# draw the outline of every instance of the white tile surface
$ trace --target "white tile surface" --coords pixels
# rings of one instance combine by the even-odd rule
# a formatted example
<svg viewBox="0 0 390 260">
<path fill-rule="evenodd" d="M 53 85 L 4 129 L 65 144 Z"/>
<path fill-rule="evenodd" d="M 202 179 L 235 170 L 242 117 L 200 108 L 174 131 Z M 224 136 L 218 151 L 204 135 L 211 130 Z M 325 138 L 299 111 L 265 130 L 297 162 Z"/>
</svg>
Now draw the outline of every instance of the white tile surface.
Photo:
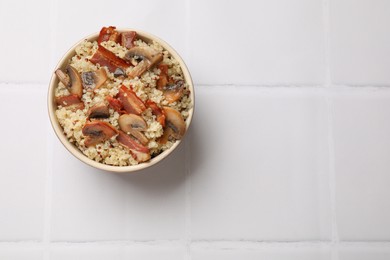
<svg viewBox="0 0 390 260">
<path fill-rule="evenodd" d="M 116 1 L 115 4 L 107 4 L 107 1 L 101 0 L 94 1 L 95 8 L 91 7 L 91 2 L 71 0 L 69 1 L 59 1 L 57 5 L 59 10 L 57 22 L 56 41 L 56 59 L 58 60 L 71 46 L 84 37 L 88 35 L 99 31 L 104 26 L 115 26 L 118 28 L 132 28 L 147 31 L 165 40 L 182 55 L 186 57 L 185 20 L 185 1 L 175 0 L 160 1 L 156 0 L 149 1 L 121 0 Z M 71 12 L 73 19 L 68 19 Z"/>
<path fill-rule="evenodd" d="M 389 247 L 384 245 L 375 247 L 369 246 L 363 246 L 359 245 L 361 246 L 349 247 L 343 247 L 339 249 L 339 260 L 374 260 L 372 259 L 379 260 L 386 260 L 390 259 L 390 249 Z"/>
<path fill-rule="evenodd" d="M 50 0 L 26 1 L 1 0 L 0 3 L 0 30 L 1 39 L 0 44 L 0 55 L 2 62 L 0 62 L 0 81 L 15 82 L 48 82 L 50 78 L 49 69 L 50 52 L 49 21 Z"/>
<path fill-rule="evenodd" d="M 331 32 L 330 36 L 331 42 L 332 78 L 334 83 L 351 84 L 390 84 L 390 61 L 388 58 L 390 55 L 390 28 L 384 25 L 390 23 L 390 2 L 386 0 L 331 0 L 330 9 Z"/>
<path fill-rule="evenodd" d="M 136 240 L 150 240 L 183 239 L 185 235 L 185 154 L 183 142 L 167 159 L 139 174 L 130 174 L 122 177 L 126 188 L 126 205 L 127 209 L 126 224 L 125 228 L 127 233 L 126 238 Z"/>
<path fill-rule="evenodd" d="M 194 239 L 235 239 L 277 240 L 328 239 L 330 232 L 330 209 L 327 177 L 328 167 L 326 104 L 320 92 L 307 90 L 267 90 L 254 88 L 236 88 L 222 87 L 209 89 L 205 88 L 197 88 L 197 110 L 191 134 L 191 185 L 192 235 Z"/>
<path fill-rule="evenodd" d="M 126 205 L 125 186 L 120 177 L 116 174 L 100 171 L 88 166 L 74 158 L 61 144 L 58 140 L 54 140 L 53 167 L 53 183 L 52 214 L 52 230 L 51 239 L 56 240 L 108 240 L 123 239 L 125 236 L 124 226 L 125 226 Z"/>
<path fill-rule="evenodd" d="M 129 239 L 140 240 L 163 239 L 180 239 L 184 233 L 184 215 L 185 209 L 184 182 L 184 154 L 181 146 L 178 152 L 173 153 L 167 160 L 144 172 L 132 174 L 115 174 L 96 170 L 80 162 L 72 156 L 60 145 L 59 141 L 55 140 L 53 179 L 53 212 L 52 239 L 57 240 L 106 240 Z"/>
<path fill-rule="evenodd" d="M 190 43 L 191 51 L 190 68 L 196 83 L 201 84 L 278 84 L 282 83 L 303 84 L 315 84 L 322 83 L 324 79 L 324 52 L 322 14 L 322 0 L 299 0 L 253 1 L 249 0 L 237 1 L 212 1 L 202 0 L 200 1 L 190 1 Z"/>
<path fill-rule="evenodd" d="M 46 167 L 46 144 L 47 122 L 45 111 L 45 92 L 39 90 L 39 87 L 30 85 L 25 87 L 10 84 L 12 85 L 0 85 L 0 95 L 2 99 L 0 106 L 1 111 L 14 111 L 10 113 L 3 113 L 1 120 L 0 134 L 3 138 L 1 147 L 0 147 L 2 167 L 0 173 L 0 240 L 38 240 L 42 238 L 43 224 L 43 213 Z"/>
<path fill-rule="evenodd" d="M 91 3 L 83 1 L 38 0 L 33 2 L 2 0 L 0 4 L 0 58 L 0 109 L 5 112 L 0 118 L 3 141 L 0 147 L 0 260 L 137 259 L 185 260 L 252 259 L 282 260 L 287 259 L 390 260 L 390 205 L 389 201 L 390 169 L 390 88 L 374 88 L 369 85 L 390 85 L 390 15 L 390 2 L 386 0 L 227 0 L 184 0 L 149 1 L 117 0 L 113 5 L 101 0 Z M 196 85 L 196 108 L 194 121 L 186 141 L 187 147 L 182 146 L 165 161 L 140 174 L 112 174 L 96 170 L 81 163 L 64 149 L 49 126 L 46 108 L 46 88 L 56 62 L 77 40 L 108 25 L 146 30 L 164 39 L 178 51 L 188 64 Z M 331 88 L 321 87 L 328 76 L 327 71 L 331 72 Z M 356 84 L 360 87 L 341 87 Z"/>
<path fill-rule="evenodd" d="M 390 89 L 384 89 L 373 91 L 361 91 L 336 93 L 334 100 L 334 126 L 336 179 L 337 217 L 340 239 L 353 240 L 390 240 L 390 205 L 389 201 L 390 169 Z"/>
<path fill-rule="evenodd" d="M 319 260 L 331 260 L 330 254 L 327 249 L 300 248 L 296 248 L 292 249 L 286 248 L 258 249 L 242 249 L 238 250 L 234 249 L 227 249 L 221 250 L 217 250 L 203 249 L 193 250 L 192 255 L 192 260 L 234 260 L 238 259 L 253 260 L 310 260 L 314 259 Z"/>
<path fill-rule="evenodd" d="M 0 259 L 5 260 L 43 260 L 43 254 L 42 250 L 35 249 L 31 249 L 20 247 L 22 248 L 11 248 L 13 249 L 7 248 L 0 248 Z"/>
</svg>

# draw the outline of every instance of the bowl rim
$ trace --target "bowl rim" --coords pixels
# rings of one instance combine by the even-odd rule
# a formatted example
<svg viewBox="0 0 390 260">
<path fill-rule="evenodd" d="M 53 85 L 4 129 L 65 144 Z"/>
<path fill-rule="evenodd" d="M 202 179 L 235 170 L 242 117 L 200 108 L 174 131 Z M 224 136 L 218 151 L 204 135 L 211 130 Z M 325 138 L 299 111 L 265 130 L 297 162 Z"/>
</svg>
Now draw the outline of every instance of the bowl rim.
<svg viewBox="0 0 390 260">
<path fill-rule="evenodd" d="M 118 166 L 108 165 L 92 160 L 82 153 L 75 145 L 68 141 L 68 138 L 64 135 L 63 130 L 59 123 L 55 114 L 56 108 L 54 101 L 55 89 L 59 82 L 57 77 L 55 76 L 54 71 L 68 63 L 70 58 L 75 55 L 75 48 L 80 44 L 86 40 L 93 41 L 97 39 L 99 31 L 84 37 L 72 46 L 61 58 L 54 69 L 51 77 L 47 94 L 47 104 L 49 117 L 51 125 L 57 137 L 65 148 L 75 157 L 84 163 L 97 169 L 113 172 L 123 173 L 128 172 L 137 172 L 150 167 L 160 162 L 172 153 L 182 142 L 186 136 L 193 117 L 195 106 L 195 95 L 193 82 L 188 68 L 181 57 L 168 43 L 156 36 L 145 31 L 132 28 L 117 28 L 117 31 L 121 32 L 128 31 L 137 31 L 137 37 L 147 42 L 156 41 L 178 61 L 183 72 L 183 75 L 190 90 L 190 97 L 192 101 L 192 108 L 189 110 L 189 114 L 186 120 L 186 131 L 181 140 L 176 140 L 172 147 L 153 158 L 147 162 L 144 162 L 137 165 L 123 166 Z"/>
</svg>

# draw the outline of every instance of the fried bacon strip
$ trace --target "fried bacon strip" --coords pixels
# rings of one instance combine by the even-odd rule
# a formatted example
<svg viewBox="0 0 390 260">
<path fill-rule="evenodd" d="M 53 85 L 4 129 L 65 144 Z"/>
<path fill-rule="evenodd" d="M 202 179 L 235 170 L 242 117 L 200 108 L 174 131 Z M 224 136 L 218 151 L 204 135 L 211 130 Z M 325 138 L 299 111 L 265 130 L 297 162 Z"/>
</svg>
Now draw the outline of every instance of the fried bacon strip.
<svg viewBox="0 0 390 260">
<path fill-rule="evenodd" d="M 133 90 L 127 88 L 126 86 L 122 85 L 119 90 L 118 97 L 127 113 L 132 113 L 138 115 L 140 115 L 146 108 L 145 104 L 143 102 L 136 94 Z"/>
<path fill-rule="evenodd" d="M 146 105 L 150 108 L 151 108 L 152 112 L 156 117 L 156 120 L 163 126 L 161 127 L 165 127 L 165 121 L 166 117 L 165 116 L 165 112 L 159 107 L 158 107 L 156 103 L 149 99 L 146 101 Z"/>
<path fill-rule="evenodd" d="M 124 47 L 129 49 L 135 46 L 134 43 L 134 42 L 136 39 L 137 35 L 135 31 L 126 31 L 121 34 L 121 45 Z"/>
<path fill-rule="evenodd" d="M 103 46 L 99 45 L 97 50 L 90 60 L 93 64 L 99 64 L 102 66 L 107 66 L 108 70 L 111 72 L 115 72 L 115 70 L 119 68 L 125 71 L 130 65 L 124 60 L 118 57 L 113 53 L 105 48 Z"/>
<path fill-rule="evenodd" d="M 112 26 L 108 26 L 110 27 L 103 27 L 99 33 L 98 42 L 99 45 L 103 42 L 110 40 L 115 42 L 118 43 L 121 38 L 120 32 L 116 31 L 116 27 Z"/>
</svg>

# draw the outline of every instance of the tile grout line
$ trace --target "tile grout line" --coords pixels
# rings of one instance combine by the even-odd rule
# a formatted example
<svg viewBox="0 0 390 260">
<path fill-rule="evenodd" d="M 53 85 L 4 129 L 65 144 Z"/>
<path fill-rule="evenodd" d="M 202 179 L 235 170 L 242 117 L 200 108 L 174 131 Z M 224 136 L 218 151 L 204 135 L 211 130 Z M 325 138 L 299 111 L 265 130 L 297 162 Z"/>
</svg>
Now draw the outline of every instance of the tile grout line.
<svg viewBox="0 0 390 260">
<path fill-rule="evenodd" d="M 336 200 L 336 183 L 335 160 L 335 155 L 333 117 L 333 103 L 331 97 L 332 96 L 326 95 L 327 112 L 328 138 L 329 170 L 329 185 L 330 199 L 331 221 L 331 242 L 330 246 L 332 260 L 338 260 L 339 258 L 338 252 L 339 240 L 337 221 Z M 323 10 L 322 17 L 323 15 L 324 43 L 325 74 L 325 88 L 329 90 L 332 86 L 331 67 L 331 37 L 330 33 L 331 29 L 330 20 L 330 0 L 323 0 L 322 4 Z"/>
<path fill-rule="evenodd" d="M 191 179 L 190 181 L 191 173 L 191 162 L 190 147 L 191 143 L 188 137 L 184 144 L 185 146 L 185 260 L 192 260 L 191 251 L 191 218 Z M 186 21 L 185 19 L 186 27 L 186 32 L 185 36 L 186 40 L 186 48 L 185 50 L 191 64 L 192 57 L 190 49 L 191 42 L 190 41 L 191 29 L 190 31 L 191 25 L 191 4 L 190 0 L 185 0 L 185 7 Z"/>
</svg>

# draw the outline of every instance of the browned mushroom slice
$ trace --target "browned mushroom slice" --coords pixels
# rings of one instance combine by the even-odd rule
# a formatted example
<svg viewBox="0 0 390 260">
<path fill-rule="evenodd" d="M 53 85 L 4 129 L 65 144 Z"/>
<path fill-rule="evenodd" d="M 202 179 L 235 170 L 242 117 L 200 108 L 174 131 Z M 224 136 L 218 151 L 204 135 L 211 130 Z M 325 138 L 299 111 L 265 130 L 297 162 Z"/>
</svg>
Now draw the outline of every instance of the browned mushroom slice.
<svg viewBox="0 0 390 260">
<path fill-rule="evenodd" d="M 185 133 L 186 129 L 186 126 L 183 118 L 181 114 L 176 110 L 170 107 L 163 107 L 166 117 L 166 127 L 168 127 L 172 129 L 172 136 L 176 139 L 181 139 Z"/>
<path fill-rule="evenodd" d="M 124 114 L 119 117 L 118 121 L 120 129 L 125 132 L 130 134 L 136 138 L 141 144 L 146 145 L 149 141 L 146 137 L 141 131 L 145 131 L 147 129 L 147 125 L 143 118 L 137 115 L 133 114 Z"/>
<path fill-rule="evenodd" d="M 124 76 L 126 75 L 124 70 L 121 68 L 117 68 L 114 72 L 114 76 L 115 78 Z"/>
<path fill-rule="evenodd" d="M 67 87 L 70 85 L 70 78 L 67 74 L 67 73 L 60 69 L 57 69 L 55 72 L 55 73 L 60 81 L 61 82 Z"/>
<path fill-rule="evenodd" d="M 82 83 L 85 89 L 93 89 L 98 88 L 104 84 L 108 78 L 107 75 L 106 71 L 104 68 L 100 68 L 100 69 L 96 71 L 91 71 L 81 73 Z"/>
<path fill-rule="evenodd" d="M 172 128 L 168 127 L 166 129 L 165 127 L 163 134 L 158 140 L 159 143 L 162 144 L 166 144 L 169 140 L 170 136 L 174 133 L 173 132 Z"/>
<path fill-rule="evenodd" d="M 60 106 L 69 108 L 73 111 L 80 110 L 84 109 L 84 104 L 78 96 L 74 94 L 70 94 L 72 95 L 58 97 L 55 99 L 56 101 L 57 106 Z"/>
<path fill-rule="evenodd" d="M 67 87 L 71 94 L 75 94 L 80 97 L 81 97 L 83 93 L 82 88 L 82 81 L 80 75 L 77 70 L 73 67 L 69 65 L 68 65 L 65 71 L 60 70 L 62 69 L 56 69 L 55 73 L 61 82 Z"/>
<path fill-rule="evenodd" d="M 146 72 L 149 67 L 149 65 L 147 61 L 146 60 L 142 60 L 127 74 L 130 79 L 137 77 L 138 77 L 144 73 L 145 72 Z"/>
<path fill-rule="evenodd" d="M 121 145 L 129 149 L 130 152 L 137 161 L 140 162 L 148 161 L 151 158 L 149 149 L 145 146 L 139 143 L 134 139 L 133 138 L 122 131 L 119 131 L 117 136 L 116 139 Z"/>
<path fill-rule="evenodd" d="M 112 137 L 118 133 L 116 129 L 111 125 L 108 123 L 101 121 L 92 121 L 94 122 L 90 122 L 86 123 L 82 130 L 82 134 L 86 136 L 85 141 L 84 143 L 86 147 L 88 147 L 96 145 L 96 144 L 104 142 Z"/>
<path fill-rule="evenodd" d="M 178 100 L 182 97 L 184 90 L 184 81 L 180 80 L 173 84 L 169 84 L 164 87 L 163 94 L 168 102 L 168 103 L 172 103 Z"/>
<path fill-rule="evenodd" d="M 87 114 L 88 114 L 88 118 L 108 118 L 110 115 L 108 106 L 103 102 L 96 104 L 90 108 Z"/>
<path fill-rule="evenodd" d="M 149 69 L 157 64 L 163 60 L 163 54 L 155 50 L 150 47 L 133 47 L 126 53 L 124 59 L 129 61 L 133 58 L 137 59 L 141 59 L 142 61 L 138 63 L 136 67 L 133 68 L 132 72 L 128 75 L 130 78 L 137 77 L 141 76 L 147 69 Z"/>
<path fill-rule="evenodd" d="M 134 158 L 139 162 L 145 162 L 151 159 L 151 157 L 150 153 L 147 153 L 135 151 L 132 150 L 131 153 Z"/>
</svg>

